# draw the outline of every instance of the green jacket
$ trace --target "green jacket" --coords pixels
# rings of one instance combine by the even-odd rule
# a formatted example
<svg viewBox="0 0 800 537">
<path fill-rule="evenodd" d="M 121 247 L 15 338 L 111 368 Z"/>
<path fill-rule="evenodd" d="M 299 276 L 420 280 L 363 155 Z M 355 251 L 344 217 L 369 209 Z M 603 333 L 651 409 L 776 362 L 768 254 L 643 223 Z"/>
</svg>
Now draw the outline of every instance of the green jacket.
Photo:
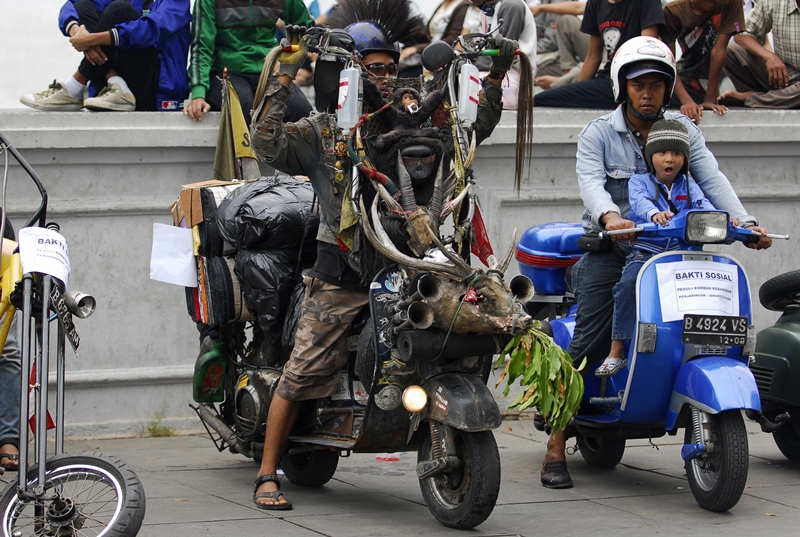
<svg viewBox="0 0 800 537">
<path fill-rule="evenodd" d="M 222 72 L 226 66 L 230 73 L 257 74 L 261 72 L 265 56 L 276 46 L 276 22 L 280 17 L 285 23 L 309 26 L 314 22 L 302 0 L 195 0 L 192 27 L 192 40 L 190 50 L 189 79 L 193 98 L 205 97 L 210 84 L 211 73 Z"/>
</svg>

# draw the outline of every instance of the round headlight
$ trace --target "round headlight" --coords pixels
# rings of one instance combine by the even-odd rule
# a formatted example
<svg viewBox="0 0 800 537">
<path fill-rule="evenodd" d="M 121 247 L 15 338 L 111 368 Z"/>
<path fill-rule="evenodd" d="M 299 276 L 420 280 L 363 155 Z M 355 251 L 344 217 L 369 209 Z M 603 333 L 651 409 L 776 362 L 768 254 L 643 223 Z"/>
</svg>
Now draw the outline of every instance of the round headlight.
<svg viewBox="0 0 800 537">
<path fill-rule="evenodd" d="M 402 403 L 406 409 L 412 412 L 419 412 L 424 408 L 427 403 L 428 398 L 424 388 L 414 385 L 405 389 L 402 396 Z"/>
</svg>

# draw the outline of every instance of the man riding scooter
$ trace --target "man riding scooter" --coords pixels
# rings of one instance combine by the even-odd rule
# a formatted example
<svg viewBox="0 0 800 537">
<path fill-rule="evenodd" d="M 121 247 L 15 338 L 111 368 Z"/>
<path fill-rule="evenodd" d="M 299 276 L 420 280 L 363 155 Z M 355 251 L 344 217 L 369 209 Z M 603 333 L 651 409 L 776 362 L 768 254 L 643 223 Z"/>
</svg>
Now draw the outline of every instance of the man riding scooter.
<svg viewBox="0 0 800 537">
<path fill-rule="evenodd" d="M 290 82 L 306 57 L 306 40 L 295 28 L 286 28 L 295 51 L 281 53 L 279 75 L 270 78 L 264 99 L 257 104 L 253 116 L 253 147 L 262 158 L 277 169 L 292 174 L 308 176 L 319 199 L 321 218 L 316 263 L 306 280 L 306 293 L 293 351 L 269 408 L 263 457 L 256 481 L 253 500 L 259 508 L 273 510 L 291 509 L 291 505 L 281 493 L 276 469 L 286 441 L 295 422 L 302 401 L 330 396 L 337 391 L 339 370 L 347 361 L 346 340 L 348 328 L 368 300 L 366 281 L 371 280 L 372 274 L 363 274 L 358 255 L 348 245 L 347 230 L 340 230 L 342 206 L 353 180 L 350 174 L 351 166 L 346 161 L 344 134 L 332 114 L 319 114 L 295 123 L 282 123 Z M 361 56 L 361 66 L 381 89 L 393 85 L 400 53 L 396 41 L 407 33 L 416 20 L 410 16 L 406 0 L 379 3 L 351 2 L 339 2 L 339 19 L 329 21 L 333 27 L 345 28 Z M 510 68 L 517 42 L 498 37 L 494 38 L 501 55 L 493 60 L 493 68 L 498 74 L 498 78 L 489 77 L 484 81 L 478 120 L 479 127 L 489 134 L 500 119 L 502 74 Z M 400 22 L 389 28 L 386 21 Z M 357 20 L 342 22 L 353 15 Z"/>
<path fill-rule="evenodd" d="M 689 132 L 690 148 L 689 172 L 714 206 L 730 213 L 740 224 L 766 234 L 755 217 L 747 214 L 725 175 L 719 171 L 717 161 L 706 146 L 701 132 L 686 116 L 664 111 L 674 89 L 676 74 L 675 60 L 667 47 L 657 39 L 643 36 L 631 39 L 621 46 L 614 57 L 611 68 L 612 85 L 615 101 L 620 104 L 615 111 L 591 122 L 579 135 L 576 170 L 582 198 L 584 202 L 583 226 L 587 232 L 629 229 L 636 226 L 629 220 L 628 181 L 634 174 L 647 173 L 644 148 L 653 123 L 661 118 L 677 120 L 684 124 Z M 567 276 L 569 286 L 577 300 L 577 312 L 575 330 L 568 351 L 573 360 L 579 362 L 586 356 L 590 364 L 607 358 L 611 342 L 611 322 L 613 311 L 613 288 L 620 279 L 629 240 L 635 240 L 634 233 L 613 236 L 614 242 L 583 255 Z M 549 488 L 570 488 L 573 483 L 566 464 L 566 432 L 560 431 L 550 435 L 541 474 L 542 485 Z M 762 236 L 757 243 L 747 244 L 749 248 L 764 249 L 771 247 L 771 239 Z M 585 371 L 594 371 L 594 367 L 587 367 Z"/>
</svg>

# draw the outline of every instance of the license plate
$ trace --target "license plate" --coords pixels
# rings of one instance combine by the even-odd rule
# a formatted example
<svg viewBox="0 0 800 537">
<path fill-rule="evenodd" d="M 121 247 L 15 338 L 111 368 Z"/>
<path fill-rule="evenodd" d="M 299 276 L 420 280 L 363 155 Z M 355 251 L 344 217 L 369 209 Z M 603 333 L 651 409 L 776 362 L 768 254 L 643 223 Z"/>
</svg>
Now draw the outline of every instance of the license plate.
<svg viewBox="0 0 800 537">
<path fill-rule="evenodd" d="M 682 342 L 687 343 L 706 345 L 737 346 L 745 345 L 748 325 L 748 318 L 743 316 L 721 316 L 688 314 L 684 316 Z"/>
</svg>

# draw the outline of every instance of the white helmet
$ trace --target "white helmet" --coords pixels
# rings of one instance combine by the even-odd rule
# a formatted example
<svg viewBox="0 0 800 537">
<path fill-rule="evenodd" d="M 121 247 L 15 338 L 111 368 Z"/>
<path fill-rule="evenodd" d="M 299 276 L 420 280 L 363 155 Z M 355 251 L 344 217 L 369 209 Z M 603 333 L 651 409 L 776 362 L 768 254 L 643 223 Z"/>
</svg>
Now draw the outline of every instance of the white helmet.
<svg viewBox="0 0 800 537">
<path fill-rule="evenodd" d="M 666 89 L 662 106 L 666 106 L 669 102 L 674 91 L 676 75 L 676 65 L 674 57 L 669 48 L 657 38 L 645 36 L 638 36 L 627 41 L 620 46 L 613 57 L 610 73 L 614 98 L 617 103 L 623 102 L 626 98 L 626 81 L 630 78 L 634 78 L 653 71 L 666 76 Z"/>
</svg>

